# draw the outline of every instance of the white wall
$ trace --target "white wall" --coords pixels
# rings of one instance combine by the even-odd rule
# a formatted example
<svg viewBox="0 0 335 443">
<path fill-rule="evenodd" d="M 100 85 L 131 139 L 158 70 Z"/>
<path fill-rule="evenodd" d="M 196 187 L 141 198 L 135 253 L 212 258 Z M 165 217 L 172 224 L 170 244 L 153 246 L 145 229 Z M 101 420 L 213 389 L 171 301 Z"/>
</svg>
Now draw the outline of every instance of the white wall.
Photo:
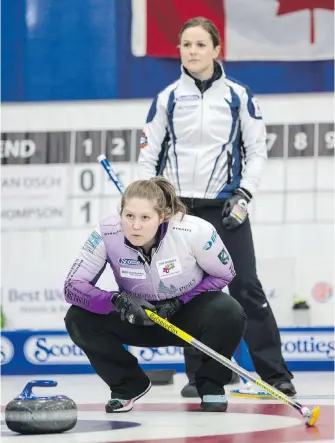
<svg viewBox="0 0 335 443">
<path fill-rule="evenodd" d="M 82 130 L 121 129 L 137 129 L 142 128 L 152 100 L 140 100 L 125 100 L 66 102 L 10 104 L 6 103 L 2 105 L 1 123 L 3 132 L 38 131 Z M 331 93 L 314 94 L 263 95 L 258 98 L 266 124 L 330 122 L 334 122 L 334 99 Z"/>
<path fill-rule="evenodd" d="M 328 156 L 320 158 L 269 159 L 260 187 L 251 209 L 251 215 L 259 274 L 281 327 L 295 324 L 334 325 L 334 297 L 313 297 L 312 292 L 315 285 L 321 282 L 334 285 L 334 157 Z M 41 221 L 38 227 L 35 217 L 28 230 L 23 230 L 7 219 L 3 226 L 1 247 L 2 269 L 2 305 L 6 315 L 8 327 L 63 328 L 63 319 L 66 308 L 62 296 L 63 281 L 78 251 L 95 222 L 103 214 L 116 208 L 118 197 L 115 190 L 111 189 L 98 164 L 74 165 L 2 166 L 2 178 L 15 173 L 17 178 L 29 171 L 46 171 L 51 174 L 52 167 L 63 180 L 60 193 L 45 197 L 47 204 L 59 202 L 64 211 L 63 222 L 53 228 L 47 228 Z M 2 106 L 2 133 L 14 132 L 141 129 L 151 102 L 146 100 L 118 101 L 59 103 L 6 104 Z M 333 99 L 331 94 L 302 95 L 284 96 L 263 96 L 259 98 L 266 125 L 331 123 L 334 119 Z M 82 196 L 74 184 L 77 172 L 84 167 L 91 169 L 98 178 L 100 188 Z M 38 199 L 25 190 L 6 195 L 2 186 L 2 210 L 7 209 L 11 205 L 35 204 Z M 92 204 L 93 217 L 89 225 L 79 222 L 80 207 L 87 201 Z M 293 311 L 291 307 L 295 297 L 307 299 L 312 309 L 306 314 Z M 119 168 L 125 170 L 125 184 L 135 177 L 135 165 L 118 164 Z M 111 289 L 115 287 L 111 274 L 106 271 L 99 285 Z"/>
</svg>

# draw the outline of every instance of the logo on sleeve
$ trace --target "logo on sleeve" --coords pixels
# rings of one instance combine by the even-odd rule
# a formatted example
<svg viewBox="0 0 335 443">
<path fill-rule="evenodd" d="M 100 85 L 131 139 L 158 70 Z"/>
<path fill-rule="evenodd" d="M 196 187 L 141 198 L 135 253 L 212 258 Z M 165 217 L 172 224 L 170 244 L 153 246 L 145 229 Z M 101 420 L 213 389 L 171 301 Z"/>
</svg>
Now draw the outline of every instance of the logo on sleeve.
<svg viewBox="0 0 335 443">
<path fill-rule="evenodd" d="M 218 256 L 219 259 L 224 265 L 228 264 L 229 260 L 228 254 L 227 253 L 225 249 L 222 249 Z"/>
<path fill-rule="evenodd" d="M 156 264 L 160 278 L 163 279 L 168 278 L 181 273 L 182 271 L 181 265 L 178 257 L 174 257 L 158 261 Z"/>
<path fill-rule="evenodd" d="M 147 147 L 148 143 L 148 141 L 146 133 L 143 131 L 141 135 L 140 142 L 140 149 L 143 149 Z"/>
<path fill-rule="evenodd" d="M 251 98 L 254 107 L 254 111 L 255 117 L 259 119 L 262 118 L 262 113 L 260 108 L 259 103 L 256 97 L 252 97 L 252 100 Z"/>
<path fill-rule="evenodd" d="M 217 237 L 217 232 L 214 230 L 213 230 L 210 240 L 204 245 L 203 250 L 209 250 L 215 242 Z"/>
<path fill-rule="evenodd" d="M 83 247 L 83 251 L 84 250 L 93 254 L 93 253 L 96 248 L 100 243 L 102 240 L 102 238 L 100 234 L 95 230 L 93 230 L 89 237 L 86 241 Z"/>
</svg>

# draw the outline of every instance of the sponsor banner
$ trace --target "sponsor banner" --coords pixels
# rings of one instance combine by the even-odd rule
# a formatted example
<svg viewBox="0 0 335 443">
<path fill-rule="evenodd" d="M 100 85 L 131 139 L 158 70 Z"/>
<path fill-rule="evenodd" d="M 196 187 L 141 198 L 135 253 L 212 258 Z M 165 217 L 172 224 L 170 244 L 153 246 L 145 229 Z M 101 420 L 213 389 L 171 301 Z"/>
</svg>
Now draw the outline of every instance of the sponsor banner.
<svg viewBox="0 0 335 443">
<path fill-rule="evenodd" d="M 7 338 L 3 336 L 1 336 L 1 366 L 7 364 L 11 362 L 14 356 L 14 347 L 11 341 Z"/>
<path fill-rule="evenodd" d="M 334 327 L 328 328 L 280 328 L 283 356 L 288 366 L 291 371 L 334 371 Z M 242 342 L 242 347 L 240 364 L 248 371 L 254 371 L 254 367 L 250 355 L 244 342 Z"/>
<path fill-rule="evenodd" d="M 1 344 L 1 369 L 2 375 L 49 374 L 81 374 L 94 372 L 86 356 L 72 341 L 66 331 L 37 331 L 22 330 L 18 331 L 2 331 Z M 291 371 L 334 371 L 334 328 L 285 328 L 281 333 L 283 354 Z M 178 372 L 185 372 L 183 349 L 175 346 L 153 348 L 135 347 L 131 346 L 127 348 L 137 359 L 142 368 L 146 370 L 163 369 L 174 369 Z M 234 356 L 238 364 L 249 371 L 255 371 L 245 344 L 243 341 Z"/>
<path fill-rule="evenodd" d="M 22 375 L 29 374 L 33 375 L 44 374 L 69 374 L 92 373 L 94 372 L 86 356 L 81 349 L 74 344 L 68 335 L 66 331 L 45 331 L 20 330 L 18 331 L 2 331 L 1 344 L 1 371 L 2 375 Z"/>
<path fill-rule="evenodd" d="M 283 356 L 286 361 L 334 361 L 334 333 L 330 332 L 322 333 L 315 333 L 307 330 L 300 332 L 291 332 L 287 331 L 281 333 L 282 341 L 282 350 Z"/>
<path fill-rule="evenodd" d="M 62 288 L 56 286 L 34 287 L 24 289 L 20 286 L 4 287 L 1 288 L 3 308 L 6 321 L 6 328 L 12 330 L 23 328 L 31 329 L 36 327 L 37 324 L 40 329 L 49 328 L 64 330 L 64 317 L 70 305 L 65 302 Z M 23 272 L 22 278 L 26 278 Z M 40 268 L 41 273 L 44 268 Z"/>
<path fill-rule="evenodd" d="M 9 232 L 2 236 L 2 270 L 1 293 L 1 305 L 2 313 L 5 323 L 3 327 L 10 331 L 20 329 L 59 330 L 64 331 L 64 318 L 71 305 L 64 300 L 64 284 L 67 276 L 81 248 L 89 235 L 90 230 L 73 230 L 60 233 L 41 232 L 21 232 L 21 236 Z M 118 289 L 113 274 L 108 265 L 106 270 L 99 279 L 99 288 L 111 291 Z"/>
<path fill-rule="evenodd" d="M 63 335 L 64 336 L 56 335 L 33 335 L 27 339 L 24 345 L 24 355 L 27 361 L 35 365 L 62 365 L 85 364 L 89 364 L 87 357 L 81 349 L 73 343 L 69 336 Z"/>
<path fill-rule="evenodd" d="M 138 360 L 139 363 L 142 364 L 155 363 L 153 364 L 162 363 L 184 363 L 184 349 L 176 346 L 160 347 L 155 348 L 151 348 L 137 347 L 129 346 L 128 349 Z"/>
</svg>

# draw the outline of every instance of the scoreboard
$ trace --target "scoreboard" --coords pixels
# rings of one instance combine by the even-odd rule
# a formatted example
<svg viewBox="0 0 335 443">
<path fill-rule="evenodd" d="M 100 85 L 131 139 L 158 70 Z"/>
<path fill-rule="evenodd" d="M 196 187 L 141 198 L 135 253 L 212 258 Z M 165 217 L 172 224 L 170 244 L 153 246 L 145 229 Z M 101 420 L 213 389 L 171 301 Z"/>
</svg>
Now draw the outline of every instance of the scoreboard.
<svg viewBox="0 0 335 443">
<path fill-rule="evenodd" d="M 122 130 L 116 131 L 46 132 L 22 133 L 2 133 L 1 150 L 2 175 L 1 179 L 2 197 L 2 229 L 64 228 L 85 226 L 94 224 L 103 216 L 116 209 L 120 198 L 118 192 L 97 160 L 99 154 L 104 153 L 113 166 L 121 181 L 126 185 L 134 179 L 137 154 L 141 132 L 137 130 Z"/>
<path fill-rule="evenodd" d="M 2 133 L 1 144 L 1 152 L 2 230 L 59 229 L 84 227 L 94 225 L 103 217 L 117 210 L 120 199 L 119 193 L 97 160 L 98 155 L 105 154 L 118 175 L 121 182 L 125 185 L 136 179 L 136 163 L 139 152 L 141 129 L 126 129 L 122 130 L 39 132 Z M 334 155 L 334 123 L 319 123 L 267 125 L 267 144 L 269 163 L 273 159 L 282 159 L 287 162 L 299 158 L 319 159 Z"/>
</svg>

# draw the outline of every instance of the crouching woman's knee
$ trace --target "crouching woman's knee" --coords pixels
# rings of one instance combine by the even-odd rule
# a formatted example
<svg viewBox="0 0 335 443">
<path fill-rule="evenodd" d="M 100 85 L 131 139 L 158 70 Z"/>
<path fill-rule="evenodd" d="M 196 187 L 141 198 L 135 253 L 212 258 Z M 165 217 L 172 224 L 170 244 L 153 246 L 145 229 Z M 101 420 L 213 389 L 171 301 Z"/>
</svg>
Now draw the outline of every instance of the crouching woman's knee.
<svg viewBox="0 0 335 443">
<path fill-rule="evenodd" d="M 90 328 L 89 312 L 75 306 L 71 306 L 68 311 L 64 319 L 66 329 L 71 339 L 76 345 L 82 349 L 88 346 L 89 337 L 93 334 L 89 334 Z"/>
<path fill-rule="evenodd" d="M 227 334 L 236 336 L 236 339 L 239 340 L 243 337 L 245 331 L 247 320 L 247 318 L 244 310 L 240 303 L 228 294 L 222 294 L 222 296 L 217 298 L 216 303 L 215 317 L 217 322 L 217 327 L 224 329 Z"/>
</svg>

